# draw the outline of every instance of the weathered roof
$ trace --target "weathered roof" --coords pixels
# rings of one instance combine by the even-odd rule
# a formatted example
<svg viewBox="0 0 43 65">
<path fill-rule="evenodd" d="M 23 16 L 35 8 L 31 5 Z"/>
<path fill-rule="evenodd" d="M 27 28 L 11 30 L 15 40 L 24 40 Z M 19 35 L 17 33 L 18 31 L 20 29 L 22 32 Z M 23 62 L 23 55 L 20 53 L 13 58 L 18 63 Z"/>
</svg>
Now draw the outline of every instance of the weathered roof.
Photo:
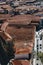
<svg viewBox="0 0 43 65">
<path fill-rule="evenodd" d="M 34 15 L 43 15 L 43 11 L 39 11 L 41 12 L 34 13 Z"/>
<path fill-rule="evenodd" d="M 29 5 L 31 6 L 23 5 L 18 7 L 14 10 L 19 10 L 17 11 L 21 10 L 25 10 L 29 11 L 35 9 L 33 10 L 37 10 L 37 7 L 35 6 Z"/>
<path fill-rule="evenodd" d="M 20 29 L 15 27 L 7 27 L 6 31 L 12 35 L 13 36 L 14 34 L 14 38 L 22 40 L 24 39 L 25 41 L 26 37 L 28 39 L 30 37 L 30 39 L 34 39 L 32 38 L 31 38 L 33 35 L 33 31 L 31 30 L 34 30 L 34 27 L 30 25 L 30 26 L 31 27 L 27 28 L 22 27 L 24 28 L 21 27 Z M 12 31 L 13 31 L 13 32 L 12 33 Z M 28 34 L 29 34 L 29 35 L 28 36 Z M 30 35 L 30 34 L 31 34 L 32 35 Z M 24 36 L 25 36 L 25 37 L 24 38 Z"/>
<path fill-rule="evenodd" d="M 0 20 L 9 18 L 11 16 L 8 14 L 0 14 Z"/>
<path fill-rule="evenodd" d="M 12 64 L 18 65 L 22 64 L 23 65 L 30 65 L 30 61 L 26 60 L 12 60 Z"/>
<path fill-rule="evenodd" d="M 34 24 L 39 23 L 40 19 L 41 18 L 37 16 L 36 18 L 36 16 L 28 15 L 19 15 L 11 17 L 10 16 L 9 14 L 0 14 L 0 20 L 5 19 L 7 20 L 5 21 L 12 23 L 10 22 L 17 24 L 25 24 L 36 23 Z"/>
<path fill-rule="evenodd" d="M 35 26 L 30 26 L 30 28 L 26 28 L 20 27 L 22 28 L 11 27 L 7 27 L 6 32 L 8 33 L 13 37 L 15 45 L 14 48 L 16 48 L 16 53 L 31 53 L 32 51 L 33 46 L 34 42 L 35 30 L 36 30 Z M 23 47 L 23 48 L 22 49 L 22 47 Z"/>
<path fill-rule="evenodd" d="M 19 1 L 23 2 L 21 1 L 26 2 L 33 2 L 37 0 L 19 0 Z M 18 0 L 13 0 L 16 1 Z"/>
<path fill-rule="evenodd" d="M 35 0 L 21 0 L 27 2 L 33 2 L 37 0 Z"/>
<path fill-rule="evenodd" d="M 12 17 L 7 20 L 9 22 L 11 22 L 15 24 L 25 24 L 23 25 L 27 24 L 36 23 L 34 24 L 39 23 L 40 19 L 41 18 L 37 16 L 36 18 L 36 16 L 28 15 L 18 15 L 13 17 Z"/>
<path fill-rule="evenodd" d="M 5 2 L 0 2 L 0 5 L 5 5 L 7 3 Z"/>
<path fill-rule="evenodd" d="M 9 5 L 5 4 L 6 5 L 0 5 L 0 7 L 2 7 L 9 11 L 13 8 Z"/>
</svg>

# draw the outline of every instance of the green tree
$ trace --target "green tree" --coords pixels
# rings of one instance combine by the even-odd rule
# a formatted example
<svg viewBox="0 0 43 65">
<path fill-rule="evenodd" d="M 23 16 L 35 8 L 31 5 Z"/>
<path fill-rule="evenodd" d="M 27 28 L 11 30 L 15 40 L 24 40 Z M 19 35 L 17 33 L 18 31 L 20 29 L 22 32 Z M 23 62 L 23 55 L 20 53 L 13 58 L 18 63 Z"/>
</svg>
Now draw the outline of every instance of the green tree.
<svg viewBox="0 0 43 65">
<path fill-rule="evenodd" d="M 38 56 L 40 59 L 43 64 L 43 53 L 40 53 L 39 51 Z"/>
</svg>

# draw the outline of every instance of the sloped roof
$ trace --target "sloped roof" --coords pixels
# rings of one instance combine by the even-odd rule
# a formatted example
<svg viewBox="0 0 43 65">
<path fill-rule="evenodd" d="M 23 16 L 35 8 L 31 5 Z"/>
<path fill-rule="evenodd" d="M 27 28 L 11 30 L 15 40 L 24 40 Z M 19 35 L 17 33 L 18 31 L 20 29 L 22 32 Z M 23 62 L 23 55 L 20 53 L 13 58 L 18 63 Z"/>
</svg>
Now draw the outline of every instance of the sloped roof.
<svg viewBox="0 0 43 65">
<path fill-rule="evenodd" d="M 29 15 L 19 15 L 12 17 L 7 20 L 8 22 L 16 24 L 25 24 L 23 25 L 28 24 L 35 23 L 35 24 L 40 22 L 40 17 L 36 16 L 38 17 L 30 15 Z"/>
<path fill-rule="evenodd" d="M 13 8 L 9 5 L 5 4 L 6 5 L 0 5 L 0 7 L 2 7 L 9 11 Z"/>
<path fill-rule="evenodd" d="M 33 15 L 17 15 L 12 17 L 8 14 L 0 14 L 0 20 L 5 19 L 6 19 L 6 22 L 9 22 L 13 24 L 13 23 L 16 24 L 24 24 L 25 25 L 26 24 L 35 23 L 35 24 L 40 22 L 40 17 L 38 15 L 37 17 Z"/>
<path fill-rule="evenodd" d="M 10 15 L 8 14 L 0 14 L 0 20 L 6 19 L 10 17 Z"/>
<path fill-rule="evenodd" d="M 28 5 L 30 6 L 24 5 L 17 7 L 16 10 L 27 10 L 25 9 L 30 10 L 37 9 L 37 7 L 36 6 Z"/>
<path fill-rule="evenodd" d="M 32 51 L 33 46 L 34 42 L 34 37 L 36 28 L 34 27 L 36 26 L 32 26 L 29 28 L 23 28 L 21 27 L 20 29 L 15 27 L 7 27 L 6 32 L 8 33 L 13 37 L 15 45 L 14 48 L 16 49 L 16 53 L 31 53 Z M 26 44 L 26 45 L 25 46 L 25 44 Z"/>
<path fill-rule="evenodd" d="M 29 2 L 33 2 L 37 0 L 21 0 L 24 1 Z"/>
<path fill-rule="evenodd" d="M 33 26 L 29 28 L 22 28 L 22 26 L 19 30 L 19 28 L 11 27 L 7 27 L 6 32 L 7 32 L 13 36 L 14 36 L 15 39 L 20 40 L 18 39 L 22 40 L 26 40 L 27 39 L 28 41 L 28 37 L 30 39 L 34 39 L 32 38 L 34 33 L 33 32 L 32 30 L 34 30 L 34 27 Z M 12 31 L 13 31 L 13 32 L 12 33 Z"/>
<path fill-rule="evenodd" d="M 43 15 L 43 11 L 39 12 L 33 14 L 35 15 Z"/>
</svg>

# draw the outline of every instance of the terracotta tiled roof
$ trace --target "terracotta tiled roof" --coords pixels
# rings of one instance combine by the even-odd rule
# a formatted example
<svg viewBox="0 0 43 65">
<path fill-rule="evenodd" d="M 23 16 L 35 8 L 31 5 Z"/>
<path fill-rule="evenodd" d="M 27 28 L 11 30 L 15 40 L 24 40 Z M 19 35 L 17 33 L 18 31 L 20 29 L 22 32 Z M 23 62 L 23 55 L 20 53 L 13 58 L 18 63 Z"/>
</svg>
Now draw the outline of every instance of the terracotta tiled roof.
<svg viewBox="0 0 43 65">
<path fill-rule="evenodd" d="M 8 19 L 7 21 L 10 22 L 17 24 L 24 24 L 24 25 L 33 23 L 37 24 L 35 23 L 39 23 L 40 19 L 41 18 L 37 16 L 36 18 L 36 16 L 28 15 L 18 15 L 14 17 Z"/>
<path fill-rule="evenodd" d="M 33 15 L 19 15 L 11 17 L 10 16 L 9 14 L 0 14 L 0 20 L 5 19 L 6 19 L 6 22 L 9 22 L 13 24 L 13 23 L 16 24 L 21 24 L 28 25 L 26 24 L 36 23 L 34 24 L 39 23 L 40 19 L 40 17 L 38 15 L 37 17 Z"/>
<path fill-rule="evenodd" d="M 10 6 L 5 4 L 6 5 L 0 5 L 0 7 L 2 7 L 9 11 L 12 9 Z"/>
<path fill-rule="evenodd" d="M 39 12 L 33 14 L 35 15 L 38 15 L 43 14 L 43 11 Z"/>
<path fill-rule="evenodd" d="M 35 9 L 33 10 L 37 10 L 37 7 L 35 6 L 30 5 L 30 6 L 23 5 L 18 7 L 15 9 L 19 11 L 20 10 L 25 10 L 29 11 Z"/>
<path fill-rule="evenodd" d="M 17 65 L 22 65 L 20 64 L 25 65 L 30 65 L 30 61 L 24 60 L 12 60 L 12 64 Z"/>
</svg>

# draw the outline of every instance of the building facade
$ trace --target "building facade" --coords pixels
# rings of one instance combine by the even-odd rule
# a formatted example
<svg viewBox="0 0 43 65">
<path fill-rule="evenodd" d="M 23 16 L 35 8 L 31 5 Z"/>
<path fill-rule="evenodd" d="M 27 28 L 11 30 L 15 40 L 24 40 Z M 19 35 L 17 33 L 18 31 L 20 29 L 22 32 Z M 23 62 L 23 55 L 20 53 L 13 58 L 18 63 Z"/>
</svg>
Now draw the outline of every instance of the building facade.
<svg viewBox="0 0 43 65">
<path fill-rule="evenodd" d="M 33 61 L 33 65 L 42 65 L 41 60 L 37 57 L 37 53 L 40 52 L 40 53 L 43 52 L 43 30 L 39 30 L 41 31 L 36 32 L 35 40 L 35 44 L 34 48 L 35 54 Z"/>
</svg>

